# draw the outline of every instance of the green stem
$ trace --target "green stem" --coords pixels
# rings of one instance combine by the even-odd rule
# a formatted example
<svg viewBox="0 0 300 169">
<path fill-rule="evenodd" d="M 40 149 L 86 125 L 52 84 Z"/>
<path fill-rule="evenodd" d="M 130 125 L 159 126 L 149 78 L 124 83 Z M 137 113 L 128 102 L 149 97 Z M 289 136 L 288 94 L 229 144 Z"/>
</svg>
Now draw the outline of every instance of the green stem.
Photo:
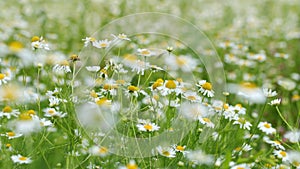
<svg viewBox="0 0 300 169">
<path fill-rule="evenodd" d="M 281 111 L 279 109 L 277 105 L 276 107 L 276 111 L 277 109 L 278 114 L 284 123 L 288 126 L 290 130 L 293 130 L 293 128 L 286 120 L 282 115 Z"/>
</svg>

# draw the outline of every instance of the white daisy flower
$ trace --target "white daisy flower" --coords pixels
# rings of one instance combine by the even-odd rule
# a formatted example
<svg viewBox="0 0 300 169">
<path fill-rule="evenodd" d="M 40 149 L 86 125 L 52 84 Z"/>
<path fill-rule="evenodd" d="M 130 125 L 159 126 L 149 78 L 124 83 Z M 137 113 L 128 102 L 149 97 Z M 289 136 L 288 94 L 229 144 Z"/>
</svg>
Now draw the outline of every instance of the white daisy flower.
<svg viewBox="0 0 300 169">
<path fill-rule="evenodd" d="M 17 155 L 12 155 L 11 158 L 14 163 L 24 164 L 28 164 L 32 162 L 31 158 L 30 157 L 26 157 L 19 154 Z"/>
<path fill-rule="evenodd" d="M 153 51 L 152 53 L 149 49 L 137 49 L 138 55 L 145 56 L 145 57 L 149 57 L 153 55 Z"/>
<path fill-rule="evenodd" d="M 300 169 L 300 157 L 299 159 L 300 155 L 300 152 L 298 151 L 289 151 L 288 153 L 287 151 L 288 157 L 288 159 L 289 163 L 295 167 L 297 168 L 295 169 Z"/>
<path fill-rule="evenodd" d="M 71 72 L 70 65 L 69 67 L 69 62 L 66 60 L 61 61 L 59 64 L 54 65 L 53 70 L 55 72 L 60 74 L 67 73 Z"/>
<path fill-rule="evenodd" d="M 214 162 L 215 161 L 213 156 L 205 153 L 201 150 L 196 150 L 194 151 L 189 151 L 186 155 L 187 159 L 194 163 L 194 164 L 199 165 L 203 164 L 208 165 L 212 165 Z"/>
<path fill-rule="evenodd" d="M 32 40 L 31 45 L 33 50 L 37 49 L 41 49 L 50 50 L 49 46 L 43 38 L 43 37 L 34 36 L 33 38 L 32 36 L 31 42 Z"/>
<path fill-rule="evenodd" d="M 13 109 L 9 106 L 5 106 L 2 110 L 1 112 L 0 110 L 0 117 L 4 117 L 3 116 L 7 117 L 7 119 L 9 119 L 13 116 L 17 117 L 20 113 L 18 110 L 14 109 Z"/>
<path fill-rule="evenodd" d="M 298 130 L 294 130 L 296 131 L 291 131 L 287 132 L 284 136 L 284 138 L 286 138 L 292 143 L 296 143 L 300 141 L 300 131 Z"/>
<path fill-rule="evenodd" d="M 267 134 L 271 134 L 276 133 L 276 129 L 273 128 L 270 123 L 266 122 L 260 122 L 258 126 L 259 129 L 263 132 Z"/>
<path fill-rule="evenodd" d="M 164 147 L 158 146 L 156 149 L 160 155 L 164 156 L 168 158 L 172 158 L 176 157 L 176 153 L 173 148 L 169 147 Z"/>
<path fill-rule="evenodd" d="M 275 140 L 275 141 L 267 139 L 266 141 L 265 139 L 266 143 L 267 143 L 271 145 L 271 146 L 277 148 L 275 149 L 285 150 L 285 149 L 279 141 Z"/>
<path fill-rule="evenodd" d="M 205 96 L 209 97 L 213 97 L 214 95 L 214 90 L 213 92 L 212 87 L 211 83 L 210 83 L 205 80 L 201 80 L 195 85 L 198 86 L 200 88 L 199 91 L 201 93 Z"/>
<path fill-rule="evenodd" d="M 273 100 L 269 103 L 268 104 L 272 106 L 275 106 L 280 105 L 281 101 L 281 99 L 275 99 Z"/>
<path fill-rule="evenodd" d="M 95 42 L 97 40 L 93 37 L 87 37 L 81 40 L 84 41 L 84 46 L 86 47 L 91 43 Z"/>
<path fill-rule="evenodd" d="M 190 91 L 186 91 L 188 92 L 184 92 L 182 96 L 184 98 L 192 102 L 201 102 L 201 97 L 199 96 L 198 95 L 196 92 Z"/>
<path fill-rule="evenodd" d="M 58 111 L 54 108 L 47 108 L 43 110 L 45 112 L 44 116 L 49 117 L 57 117 L 62 118 L 66 116 L 68 114 L 64 113 L 63 113 L 59 111 Z"/>
<path fill-rule="evenodd" d="M 110 35 L 112 36 L 116 39 L 124 40 L 131 41 L 126 34 L 122 33 L 120 34 L 117 35 L 117 36 L 113 34 Z"/>
<path fill-rule="evenodd" d="M 17 138 L 22 136 L 24 134 L 12 132 L 8 132 L 5 134 L 1 134 L 1 136 L 5 136 L 9 139 L 12 139 Z"/>
<path fill-rule="evenodd" d="M 206 125 L 207 127 L 214 128 L 215 126 L 213 122 L 210 122 L 212 121 L 208 118 L 204 117 L 205 118 L 200 117 L 199 120 L 200 123 Z"/>
<path fill-rule="evenodd" d="M 274 152 L 273 152 L 276 157 L 282 159 L 282 161 L 285 161 L 283 162 L 288 161 L 288 153 L 286 151 L 280 150 L 274 150 Z"/>
<path fill-rule="evenodd" d="M 8 75 L 4 73 L 0 73 L 0 86 L 3 84 L 5 84 L 12 79 L 8 76 Z"/>
<path fill-rule="evenodd" d="M 138 124 L 136 125 L 139 131 L 147 131 L 152 132 L 157 131 L 161 128 L 159 126 L 154 123 L 148 122 L 149 121 L 139 119 L 138 122 Z"/>
<path fill-rule="evenodd" d="M 243 118 L 239 118 L 233 122 L 233 124 L 237 124 L 240 125 L 240 128 L 250 130 L 250 127 L 253 125 L 251 123 L 247 121 Z"/>
<path fill-rule="evenodd" d="M 93 43 L 92 43 L 94 47 L 99 48 L 107 48 L 111 45 L 109 44 L 112 42 L 107 39 L 103 40 L 94 41 Z"/>
<path fill-rule="evenodd" d="M 272 97 L 277 96 L 277 92 L 275 91 L 270 90 L 272 89 L 263 88 L 263 92 L 266 98 L 267 97 Z"/>
<path fill-rule="evenodd" d="M 238 164 L 231 167 L 230 169 L 251 169 L 251 168 L 248 164 L 242 163 L 243 164 Z"/>
<path fill-rule="evenodd" d="M 93 146 L 90 148 L 89 149 L 89 153 L 94 156 L 98 156 L 103 157 L 108 155 L 109 153 L 109 152 L 108 148 L 101 146 L 95 146 L 97 145 Z"/>
<path fill-rule="evenodd" d="M 276 53 L 273 55 L 277 58 L 289 59 L 287 58 L 289 58 L 289 54 L 283 53 Z"/>
<path fill-rule="evenodd" d="M 128 164 L 125 166 L 121 166 L 117 169 L 139 169 L 139 168 L 138 166 L 134 160 L 130 160 Z"/>
</svg>

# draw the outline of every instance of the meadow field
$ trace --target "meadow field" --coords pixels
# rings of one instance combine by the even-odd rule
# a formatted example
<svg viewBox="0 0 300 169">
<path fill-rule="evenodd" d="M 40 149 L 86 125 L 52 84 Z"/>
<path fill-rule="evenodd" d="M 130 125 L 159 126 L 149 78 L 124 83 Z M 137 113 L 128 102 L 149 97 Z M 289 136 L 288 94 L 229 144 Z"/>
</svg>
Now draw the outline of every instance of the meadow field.
<svg viewBox="0 0 300 169">
<path fill-rule="evenodd" d="M 300 0 L 255 0 L 251 1 L 235 0 L 214 1 L 200 0 L 150 0 L 113 0 L 109 1 L 99 0 L 55 0 L 49 1 L 31 0 L 0 1 L 0 168 L 5 169 L 164 169 L 207 169 L 211 168 L 228 169 L 300 169 Z"/>
</svg>

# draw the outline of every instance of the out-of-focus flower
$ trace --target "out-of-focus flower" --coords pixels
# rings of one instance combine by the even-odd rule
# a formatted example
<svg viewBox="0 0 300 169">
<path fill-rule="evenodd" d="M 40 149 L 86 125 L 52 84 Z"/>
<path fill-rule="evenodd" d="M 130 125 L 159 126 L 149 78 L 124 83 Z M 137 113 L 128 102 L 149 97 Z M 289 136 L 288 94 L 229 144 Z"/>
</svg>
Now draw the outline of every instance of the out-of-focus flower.
<svg viewBox="0 0 300 169">
<path fill-rule="evenodd" d="M 172 147 L 166 147 L 158 146 L 156 149 L 160 155 L 164 156 L 168 158 L 172 158 L 176 157 L 176 153 Z"/>
<path fill-rule="evenodd" d="M 154 123 L 149 122 L 145 120 L 139 119 L 138 122 L 138 124 L 136 125 L 139 131 L 145 131 L 152 132 L 156 131 L 160 129 L 160 127 Z"/>
</svg>

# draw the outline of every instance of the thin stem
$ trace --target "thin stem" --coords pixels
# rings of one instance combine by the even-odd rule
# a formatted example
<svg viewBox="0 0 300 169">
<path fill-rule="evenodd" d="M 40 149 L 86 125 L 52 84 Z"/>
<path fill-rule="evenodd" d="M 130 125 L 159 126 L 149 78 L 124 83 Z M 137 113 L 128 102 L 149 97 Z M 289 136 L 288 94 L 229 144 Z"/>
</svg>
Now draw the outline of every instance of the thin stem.
<svg viewBox="0 0 300 169">
<path fill-rule="evenodd" d="M 279 109 L 277 105 L 276 107 L 276 111 L 277 109 L 278 114 L 284 123 L 288 126 L 290 130 L 293 130 L 293 128 L 286 120 L 282 115 L 281 111 Z"/>
</svg>

